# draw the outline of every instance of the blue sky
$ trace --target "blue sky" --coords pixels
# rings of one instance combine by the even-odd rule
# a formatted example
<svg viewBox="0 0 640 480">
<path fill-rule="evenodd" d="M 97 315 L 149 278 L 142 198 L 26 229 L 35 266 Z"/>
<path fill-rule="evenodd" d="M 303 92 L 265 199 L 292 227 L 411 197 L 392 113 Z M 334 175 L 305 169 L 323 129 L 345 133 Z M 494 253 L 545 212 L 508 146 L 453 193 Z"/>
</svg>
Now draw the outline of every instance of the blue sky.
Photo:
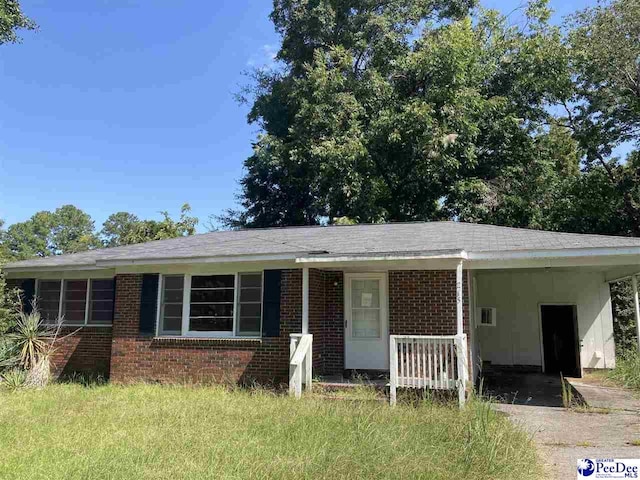
<svg viewBox="0 0 640 480">
<path fill-rule="evenodd" d="M 128 0 L 77 1 L 21 0 L 22 9 L 39 24 L 38 32 L 24 32 L 22 44 L 0 46 L 0 177 L 0 217 L 9 224 L 28 219 L 33 213 L 71 203 L 91 214 L 98 228 L 110 213 L 129 210 L 142 218 L 158 218 L 158 211 L 167 210 L 176 216 L 182 203 L 188 202 L 201 220 L 200 232 L 207 217 L 234 206 L 244 159 L 250 154 L 257 127 L 246 124 L 247 107 L 236 104 L 234 94 L 246 80 L 242 73 L 251 67 L 269 64 L 280 42 L 268 18 L 272 1 L 241 0 L 208 2 Z M 551 1 L 557 17 L 594 3 L 590 0 Z M 490 0 L 482 4 L 510 13 L 523 2 Z"/>
</svg>

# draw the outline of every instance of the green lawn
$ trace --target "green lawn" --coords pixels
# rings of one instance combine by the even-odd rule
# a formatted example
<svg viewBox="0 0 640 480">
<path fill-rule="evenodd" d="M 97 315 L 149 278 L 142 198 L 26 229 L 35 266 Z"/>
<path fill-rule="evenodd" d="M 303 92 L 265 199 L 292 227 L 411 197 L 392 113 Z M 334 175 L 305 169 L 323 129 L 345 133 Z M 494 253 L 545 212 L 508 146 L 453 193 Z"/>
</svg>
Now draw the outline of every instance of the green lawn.
<svg viewBox="0 0 640 480">
<path fill-rule="evenodd" d="M 426 403 L 416 406 L 400 405 L 394 409 L 383 403 L 369 401 L 329 400 L 308 395 L 299 401 L 264 391 L 230 391 L 214 387 L 161 386 L 154 385 L 85 387 L 69 384 L 57 384 L 40 391 L 0 392 L 0 479 L 65 479 L 300 478 L 362 478 L 489 479 L 534 478 L 539 471 L 539 465 L 531 439 L 482 403 L 473 401 L 463 413 L 454 407 Z"/>
</svg>

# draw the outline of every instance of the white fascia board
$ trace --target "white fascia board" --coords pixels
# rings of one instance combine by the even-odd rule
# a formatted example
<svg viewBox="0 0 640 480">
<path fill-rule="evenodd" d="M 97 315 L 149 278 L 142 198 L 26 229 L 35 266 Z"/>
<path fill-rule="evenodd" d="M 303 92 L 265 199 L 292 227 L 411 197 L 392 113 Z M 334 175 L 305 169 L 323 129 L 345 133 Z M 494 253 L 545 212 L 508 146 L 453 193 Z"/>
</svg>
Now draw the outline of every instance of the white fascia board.
<svg viewBox="0 0 640 480">
<path fill-rule="evenodd" d="M 81 271 L 104 270 L 106 267 L 100 267 L 94 264 L 95 265 L 72 265 L 48 266 L 14 267 L 7 267 L 5 266 L 1 267 L 3 271 L 9 274 L 18 273 L 50 272 L 51 271 Z"/>
<path fill-rule="evenodd" d="M 365 256 L 357 255 L 331 256 L 318 256 L 298 257 L 295 259 L 296 263 L 305 264 L 322 264 L 343 263 L 347 262 L 351 263 L 374 262 L 386 262 L 412 260 L 425 260 L 448 259 L 466 259 L 468 254 L 463 250 L 457 253 L 452 253 L 431 255 L 419 254 L 389 255 L 385 254 L 377 255 L 374 254 Z"/>
<path fill-rule="evenodd" d="M 588 257 L 616 256 L 629 255 L 640 255 L 640 247 L 615 247 L 613 248 L 584 248 L 540 250 L 502 251 L 478 252 L 477 253 L 471 252 L 467 255 L 469 260 L 507 260 L 530 259 L 563 258 Z"/>
<path fill-rule="evenodd" d="M 269 254 L 267 255 L 243 255 L 229 256 L 207 257 L 162 258 L 162 259 L 151 258 L 137 259 L 122 259 L 100 260 L 95 263 L 100 267 L 123 267 L 137 265 L 155 265 L 180 264 L 226 263 L 256 262 L 296 260 L 296 254 Z"/>
</svg>

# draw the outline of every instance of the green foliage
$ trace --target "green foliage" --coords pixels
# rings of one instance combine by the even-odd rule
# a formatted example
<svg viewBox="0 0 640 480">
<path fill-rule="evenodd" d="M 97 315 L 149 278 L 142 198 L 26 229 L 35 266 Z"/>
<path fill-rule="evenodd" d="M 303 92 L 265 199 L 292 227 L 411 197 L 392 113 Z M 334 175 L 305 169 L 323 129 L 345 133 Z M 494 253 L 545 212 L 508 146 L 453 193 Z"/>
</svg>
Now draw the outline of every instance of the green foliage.
<svg viewBox="0 0 640 480">
<path fill-rule="evenodd" d="M 265 390 L 231 391 L 218 387 L 139 385 L 129 386 L 101 385 L 90 388 L 64 383 L 41 390 L 19 390 L 13 394 L 0 393 L 0 457 L 0 477 L 31 478 L 46 472 L 46 478 L 68 480 L 90 478 L 131 479 L 264 478 L 358 479 L 422 478 L 434 480 L 540 478 L 540 464 L 530 437 L 485 403 L 473 401 L 463 410 L 428 402 L 394 407 L 371 401 L 330 401 L 313 395 L 297 400 Z M 56 450 L 50 445 L 65 445 Z"/>
<path fill-rule="evenodd" d="M 101 232 L 105 245 L 111 247 L 140 243 L 153 240 L 161 240 L 194 234 L 198 219 L 189 215 L 191 208 L 187 203 L 181 207 L 180 217 L 177 221 L 173 220 L 167 211 L 160 212 L 164 218 L 160 221 L 152 220 L 141 220 L 135 215 L 125 212 L 120 212 L 113 214 L 105 221 Z"/>
<path fill-rule="evenodd" d="M 616 348 L 616 353 L 620 355 L 632 350 L 637 349 L 637 333 L 635 321 L 635 309 L 634 305 L 632 284 L 631 280 L 627 280 L 614 283 L 611 286 L 611 296 L 614 321 L 613 323 Z"/>
<path fill-rule="evenodd" d="M 17 312 L 17 306 L 19 301 L 19 297 L 15 291 L 7 287 L 4 275 L 2 271 L 2 266 L 9 258 L 8 253 L 4 247 L 5 245 L 4 238 L 6 233 L 3 228 L 4 221 L 0 218 L 0 339 L 5 332 L 15 323 L 15 319 Z M 2 354 L 2 342 L 0 341 L 0 363 L 4 357 Z"/>
<path fill-rule="evenodd" d="M 8 228 L 3 242 L 11 257 L 18 259 L 23 259 L 38 256 L 42 257 L 67 253 L 74 253 L 97 247 L 100 243 L 94 231 L 94 223 L 89 215 L 73 205 L 64 205 L 53 212 L 45 211 L 37 212 L 27 221 L 13 224 Z"/>
<path fill-rule="evenodd" d="M 125 244 L 122 239 L 131 238 L 140 220 L 136 215 L 126 212 L 116 212 L 118 213 L 111 214 L 103 224 L 103 227 L 100 234 L 106 247 L 115 247 Z"/>
<path fill-rule="evenodd" d="M 33 30 L 37 27 L 35 23 L 24 15 L 17 0 L 0 0 L 0 45 L 4 43 L 16 43 L 20 41 L 20 39 L 15 30 L 22 29 Z"/>
<path fill-rule="evenodd" d="M 585 160 L 588 166 L 595 163 L 604 168 L 622 203 L 622 213 L 628 225 L 627 229 L 635 235 L 640 235 L 640 204 L 637 183 L 630 182 L 628 176 L 635 173 L 620 164 L 620 160 L 611 156 L 613 149 L 626 142 L 637 142 L 640 134 L 640 38 L 640 3 L 636 0 L 616 0 L 577 12 L 569 21 L 569 43 L 571 47 L 571 65 L 575 80 L 576 92 L 573 108 L 568 108 L 568 122 L 586 153 Z M 638 151 L 630 155 L 637 158 Z"/>
<path fill-rule="evenodd" d="M 531 3 L 527 11 L 528 29 L 522 30 L 509 26 L 506 19 L 492 11 L 477 11 L 473 17 L 467 16 L 469 4 L 453 2 L 431 3 L 405 0 L 400 2 L 368 2 L 367 8 L 348 1 L 336 7 L 334 2 L 275 2 L 272 18 L 284 40 L 278 56 L 284 68 L 273 72 L 260 71 L 254 76 L 253 105 L 249 118 L 264 128 L 245 164 L 247 173 L 242 180 L 242 211 L 228 211 L 222 222 L 231 227 L 314 224 L 345 216 L 361 222 L 443 219 L 454 217 L 472 221 L 503 220 L 516 225 L 534 225 L 543 223 L 529 210 L 541 202 L 533 185 L 546 185 L 548 176 L 577 170 L 576 146 L 568 141 L 549 155 L 549 147 L 570 137 L 546 128 L 549 118 L 547 106 L 572 94 L 567 51 L 558 28 L 548 25 L 549 12 L 544 2 Z M 532 183 L 522 177 L 533 170 L 541 178 Z"/>
<path fill-rule="evenodd" d="M 13 346 L 19 358 L 19 365 L 26 370 L 30 370 L 36 367 L 41 359 L 50 353 L 57 335 L 57 331 L 56 327 L 47 325 L 43 321 L 37 307 L 30 313 L 19 312 L 15 326 L 5 336 Z"/>
<path fill-rule="evenodd" d="M 171 238 L 194 234 L 198 219 L 189 215 L 191 209 L 189 204 L 183 204 L 179 220 L 173 220 L 167 211 L 161 212 L 162 220 L 142 220 L 130 213 L 118 212 L 109 216 L 99 234 L 94 231 L 94 222 L 88 214 L 72 205 L 64 205 L 53 212 L 45 211 L 37 212 L 27 221 L 13 224 L 5 231 L 0 220 L 0 267 L 3 261 L 80 252 L 104 246 L 110 247 Z M 0 273 L 0 299 L 3 285 Z M 2 317 L 1 302 L 0 303 L 0 322 Z"/>
<path fill-rule="evenodd" d="M 15 391 L 25 386 L 27 378 L 27 374 L 25 370 L 18 368 L 13 368 L 1 373 L 0 374 L 0 387 L 1 387 L 10 391 Z"/>
<path fill-rule="evenodd" d="M 616 368 L 610 372 L 610 378 L 616 382 L 623 386 L 640 392 L 640 354 L 636 347 L 629 350 L 618 355 L 616 362 Z"/>
</svg>

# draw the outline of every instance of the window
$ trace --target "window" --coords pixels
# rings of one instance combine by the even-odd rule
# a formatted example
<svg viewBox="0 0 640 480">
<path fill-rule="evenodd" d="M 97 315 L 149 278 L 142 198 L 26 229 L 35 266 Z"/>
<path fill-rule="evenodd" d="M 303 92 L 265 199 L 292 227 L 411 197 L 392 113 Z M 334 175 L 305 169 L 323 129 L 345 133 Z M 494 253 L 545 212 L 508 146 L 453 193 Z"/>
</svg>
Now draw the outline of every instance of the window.
<svg viewBox="0 0 640 480">
<path fill-rule="evenodd" d="M 496 326 L 496 308 L 492 307 L 479 307 L 478 310 L 479 325 L 484 326 Z"/>
<path fill-rule="evenodd" d="M 38 300 L 37 304 L 40 311 L 41 315 L 45 322 L 50 323 L 56 323 L 58 318 L 60 307 L 61 282 L 59 280 L 47 281 L 42 280 L 38 282 L 38 292 L 37 296 Z"/>
<path fill-rule="evenodd" d="M 189 331 L 194 332 L 233 332 L 235 275 L 213 275 L 211 276 L 192 276 L 191 281 L 189 325 Z"/>
<path fill-rule="evenodd" d="M 114 302 L 114 291 L 115 283 L 113 279 L 101 279 L 99 280 L 91 280 L 90 291 L 90 306 L 88 324 L 111 324 L 113 316 Z"/>
<path fill-rule="evenodd" d="M 351 333 L 353 338 L 380 338 L 381 332 L 380 286 L 380 280 L 376 279 L 354 279 L 351 279 L 351 313 L 352 317 L 351 326 Z"/>
<path fill-rule="evenodd" d="M 81 324 L 85 323 L 85 318 L 87 298 L 87 280 L 65 280 L 63 286 L 63 302 L 62 315 L 64 324 Z"/>
<path fill-rule="evenodd" d="M 160 333 L 166 335 L 180 335 L 182 328 L 182 318 L 183 300 L 184 280 L 184 276 L 163 276 L 163 282 L 160 318 L 161 318 L 160 327 Z"/>
<path fill-rule="evenodd" d="M 165 276 L 162 277 L 161 301 L 158 319 L 158 335 L 221 336 L 225 337 L 238 336 L 260 336 L 262 324 L 262 273 L 239 273 L 241 274 Z M 187 306 L 182 302 L 188 302 Z"/>
<path fill-rule="evenodd" d="M 238 336 L 260 336 L 261 332 L 262 308 L 262 274 L 250 273 L 252 274 L 240 274 L 239 308 L 239 312 L 237 332 Z"/>
<path fill-rule="evenodd" d="M 48 323 L 56 323 L 60 317 L 65 325 L 111 325 L 112 321 L 114 304 L 114 279 L 103 279 L 41 280 L 37 282 L 37 290 L 38 306 L 43 319 Z"/>
</svg>

